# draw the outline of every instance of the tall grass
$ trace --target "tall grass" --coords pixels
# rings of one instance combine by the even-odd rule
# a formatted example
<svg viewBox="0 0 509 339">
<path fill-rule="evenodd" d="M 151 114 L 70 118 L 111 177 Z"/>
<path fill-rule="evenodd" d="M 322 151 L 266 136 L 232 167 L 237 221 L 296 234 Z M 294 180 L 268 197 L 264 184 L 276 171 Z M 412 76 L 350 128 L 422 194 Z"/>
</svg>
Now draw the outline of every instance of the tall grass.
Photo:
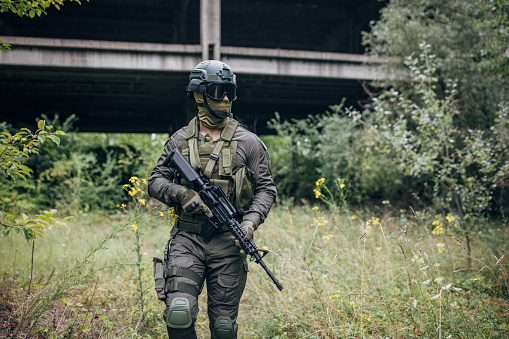
<svg viewBox="0 0 509 339">
<path fill-rule="evenodd" d="M 457 338 L 496 338 L 509 336 L 507 326 L 507 260 L 495 254 L 506 250 L 507 230 L 493 230 L 492 234 L 477 241 L 475 255 L 477 266 L 470 270 L 467 265 L 467 253 L 458 239 L 447 234 L 433 236 L 428 233 L 428 225 L 410 211 L 407 218 L 393 217 L 391 213 L 369 212 L 347 215 L 332 214 L 309 208 L 296 208 L 286 211 L 279 208 L 273 211 L 268 221 L 257 234 L 256 242 L 275 250 L 266 259 L 286 288 L 281 294 L 274 289 L 256 266 L 252 265 L 252 274 L 241 313 L 241 321 L 247 325 L 245 338 L 399 338 L 416 337 Z"/>
<path fill-rule="evenodd" d="M 253 263 L 239 313 L 239 338 L 500 338 L 509 336 L 507 325 L 508 319 L 507 267 L 504 252 L 507 246 L 507 230 L 501 225 L 490 225 L 488 234 L 480 234 L 474 244 L 472 256 L 474 267 L 468 267 L 466 251 L 460 241 L 447 233 L 435 235 L 430 232 L 432 222 L 425 215 L 379 209 L 336 213 L 309 207 L 274 207 L 266 221 L 255 234 L 255 243 L 271 250 L 264 260 L 286 289 L 280 293 L 259 266 Z M 172 226 L 165 219 L 146 215 L 137 221 L 137 233 L 129 226 L 107 245 L 78 275 L 83 277 L 93 268 L 107 267 L 66 289 L 63 297 L 52 302 L 53 310 L 44 313 L 32 329 L 31 338 L 87 337 L 94 338 L 166 338 L 166 330 L 161 315 L 165 304 L 157 300 L 151 277 L 152 256 L 161 256 Z M 1 325 L 10 322 L 10 328 L 1 333 L 13 333 L 31 299 L 44 290 L 46 282 L 54 288 L 63 278 L 62 274 L 76 266 L 76 259 L 85 257 L 88 249 L 114 230 L 114 225 L 126 222 L 129 216 L 120 213 L 113 216 L 78 216 L 65 227 L 52 228 L 35 246 L 33 294 L 27 297 L 27 286 L 30 276 L 30 243 L 12 236 L 0 239 L 2 273 L 1 304 L 12 308 L 10 319 L 2 319 Z M 209 338 L 206 311 L 206 294 L 204 290 L 199 300 L 201 310 L 196 326 L 200 338 Z M 48 279 L 54 268 L 56 277 Z M 29 334 L 20 330 L 19 337 Z"/>
</svg>

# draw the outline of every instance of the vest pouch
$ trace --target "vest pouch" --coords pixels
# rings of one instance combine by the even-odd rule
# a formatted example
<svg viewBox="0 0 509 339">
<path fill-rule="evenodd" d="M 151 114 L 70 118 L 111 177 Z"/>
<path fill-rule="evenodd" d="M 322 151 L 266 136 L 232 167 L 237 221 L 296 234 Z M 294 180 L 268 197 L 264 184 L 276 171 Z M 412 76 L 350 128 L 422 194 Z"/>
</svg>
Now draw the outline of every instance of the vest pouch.
<svg viewBox="0 0 509 339">
<path fill-rule="evenodd" d="M 216 179 L 210 179 L 210 182 L 211 186 L 216 186 L 216 185 L 221 187 L 226 196 L 229 196 L 229 192 L 230 193 L 228 189 L 229 187 L 229 182 L 228 180 Z"/>
<path fill-rule="evenodd" d="M 245 213 L 248 209 L 252 202 L 254 198 L 255 179 L 254 174 L 250 168 L 246 167 L 239 167 L 235 174 L 235 188 L 234 205 L 239 213 Z"/>
<path fill-rule="evenodd" d="M 158 299 L 164 302 L 166 298 L 164 290 L 165 286 L 164 271 L 164 264 L 162 260 L 160 258 L 154 257 L 153 260 L 153 272 L 155 284 L 155 288 L 157 295 Z"/>
</svg>

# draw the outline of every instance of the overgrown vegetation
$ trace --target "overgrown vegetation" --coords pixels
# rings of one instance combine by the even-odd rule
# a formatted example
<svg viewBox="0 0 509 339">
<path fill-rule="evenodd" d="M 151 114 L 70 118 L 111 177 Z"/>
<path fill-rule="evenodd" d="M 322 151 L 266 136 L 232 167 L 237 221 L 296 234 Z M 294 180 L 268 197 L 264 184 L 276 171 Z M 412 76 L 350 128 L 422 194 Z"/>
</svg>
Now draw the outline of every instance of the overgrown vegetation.
<svg viewBox="0 0 509 339">
<path fill-rule="evenodd" d="M 253 264 L 239 317 L 240 338 L 410 338 L 508 338 L 509 298 L 506 250 L 509 236 L 507 226 L 507 181 L 509 173 L 508 61 L 507 52 L 509 13 L 507 0 L 458 1 L 413 1 L 393 0 L 383 9 L 381 18 L 363 38 L 372 56 L 393 57 L 383 66 L 385 72 L 399 76 L 373 85 L 362 111 L 340 104 L 331 106 L 329 112 L 299 120 L 281 121 L 278 115 L 268 124 L 278 135 L 263 137 L 271 156 L 273 173 L 278 189 L 278 203 L 255 236 L 258 246 L 272 251 L 265 261 L 286 288 L 279 293 L 258 266 Z M 162 314 L 164 305 L 157 300 L 151 277 L 151 257 L 161 255 L 175 217 L 173 211 L 148 198 L 145 191 L 146 179 L 160 154 L 167 135 L 135 135 L 78 133 L 73 126 L 77 118 L 72 116 L 62 123 L 57 116 L 43 116 L 36 128 L 19 130 L 2 122 L 0 126 L 0 220 L 4 232 L 1 241 L 0 336 L 31 338 L 166 338 Z M 41 15 L 46 7 L 61 5 L 62 1 L 1 1 L 1 10 L 30 16 Z M 196 324 L 200 337 L 208 337 L 205 292 L 200 297 L 202 311 Z M 61 222 L 64 215 L 76 216 L 68 222 Z M 14 229 L 23 237 L 8 235 Z"/>
<path fill-rule="evenodd" d="M 65 132 L 67 136 L 61 139 L 59 146 L 45 144 L 37 155 L 25 161 L 25 166 L 31 168 L 32 176 L 26 180 L 8 184 L 7 179 L 0 178 L 0 194 L 3 207 L 14 211 L 35 212 L 42 209 L 55 208 L 68 214 L 74 214 L 82 212 L 101 211 L 107 213 L 115 210 L 116 204 L 120 201 L 126 202 L 130 200 L 129 196 L 118 188 L 132 176 L 148 177 L 153 166 L 160 154 L 160 150 L 166 139 L 167 135 L 135 135 L 94 133 L 78 133 L 74 126 L 78 118 L 72 115 L 62 123 L 57 115 L 53 117 L 42 116 L 48 123 Z M 3 123 L 3 130 L 15 134 L 15 129 Z"/>
<path fill-rule="evenodd" d="M 392 0 L 381 10 L 380 20 L 372 22 L 370 31 L 364 33 L 363 42 L 371 56 L 388 58 L 389 62 L 381 65 L 382 70 L 390 74 L 395 74 L 403 69 L 406 57 L 413 54 L 417 55 L 421 53 L 420 43 L 425 42 L 433 47 L 438 80 L 437 90 L 445 90 L 447 81 L 454 80 L 458 85 L 458 107 L 461 113 L 461 123 L 464 127 L 488 129 L 496 117 L 500 102 L 507 100 L 509 83 L 507 48 L 509 40 L 509 2 L 505 0 L 470 0 L 460 1 L 422 0 L 418 1 Z M 383 80 L 382 86 L 396 86 L 399 92 L 412 92 L 412 88 L 401 76 Z"/>
<path fill-rule="evenodd" d="M 502 338 L 508 335 L 507 320 L 507 264 L 503 253 L 507 240 L 507 229 L 497 223 L 479 237 L 472 253 L 473 267 L 469 268 L 464 243 L 452 234 L 454 219 L 444 233 L 432 235 L 433 222 L 439 217 L 418 211 L 405 210 L 397 213 L 392 209 L 349 212 L 347 208 L 333 212 L 326 209 L 303 206 L 292 208 L 276 207 L 255 237 L 259 246 L 271 250 L 265 261 L 285 286 L 285 291 L 279 292 L 256 265 L 250 265 L 251 270 L 239 317 L 240 329 L 239 338 L 298 338 L 383 337 Z M 79 283 L 72 286 L 34 326 L 32 337 L 84 337 L 117 338 L 121 337 L 164 338 L 166 334 L 161 315 L 165 305 L 157 300 L 151 278 L 151 257 L 161 255 L 171 224 L 157 213 L 151 216 L 145 215 L 108 242 L 108 249 L 83 267 Z M 105 222 L 104 217 L 80 218 L 72 226 L 53 228 L 48 234 L 36 260 L 35 290 L 32 296 L 26 298 L 29 256 L 27 244 L 19 238 L 2 238 L 3 286 L 2 305 L 13 310 L 3 333 L 12 333 L 32 300 L 52 286 L 56 286 L 61 279 L 50 275 L 55 263 L 59 264 L 57 275 L 72 271 L 75 258 L 83 258 L 87 248 L 112 232 L 112 223 L 125 224 L 128 214 L 118 213 Z M 197 324 L 199 337 L 207 338 L 206 297 L 204 292 L 200 297 L 201 311 Z M 28 332 L 28 327 L 20 327 L 19 337 Z M 330 183 L 325 180 L 319 183 L 322 189 Z M 90 269 L 95 269 L 94 275 L 87 275 Z"/>
</svg>

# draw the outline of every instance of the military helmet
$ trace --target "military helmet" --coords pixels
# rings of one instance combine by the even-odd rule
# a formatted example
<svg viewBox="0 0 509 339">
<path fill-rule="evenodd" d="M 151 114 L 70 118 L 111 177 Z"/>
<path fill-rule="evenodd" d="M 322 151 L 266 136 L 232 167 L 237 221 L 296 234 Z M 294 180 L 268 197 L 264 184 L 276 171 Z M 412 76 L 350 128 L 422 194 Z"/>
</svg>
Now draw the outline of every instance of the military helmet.
<svg viewBox="0 0 509 339">
<path fill-rule="evenodd" d="M 204 95 L 204 97 L 214 100 L 222 100 L 226 94 L 231 102 L 232 101 L 236 100 L 237 96 L 236 92 L 237 88 L 236 83 L 236 77 L 229 65 L 217 60 L 207 60 L 199 63 L 191 72 L 189 78 L 189 83 L 186 89 L 188 97 L 194 98 L 193 92 L 195 91 Z"/>
</svg>

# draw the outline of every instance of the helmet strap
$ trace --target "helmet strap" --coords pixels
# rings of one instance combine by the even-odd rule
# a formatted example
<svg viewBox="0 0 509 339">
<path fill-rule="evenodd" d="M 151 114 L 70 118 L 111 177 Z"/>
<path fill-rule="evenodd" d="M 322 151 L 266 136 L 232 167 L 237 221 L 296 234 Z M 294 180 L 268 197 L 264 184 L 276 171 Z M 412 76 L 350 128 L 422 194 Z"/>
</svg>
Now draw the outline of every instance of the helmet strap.
<svg viewBox="0 0 509 339">
<path fill-rule="evenodd" d="M 207 98 L 205 94 L 203 94 L 203 98 L 204 102 L 202 103 L 197 103 L 197 105 L 201 107 L 205 107 L 214 117 L 219 118 L 225 118 L 229 116 L 229 112 L 217 111 L 212 110 L 210 106 L 208 105 Z"/>
</svg>

